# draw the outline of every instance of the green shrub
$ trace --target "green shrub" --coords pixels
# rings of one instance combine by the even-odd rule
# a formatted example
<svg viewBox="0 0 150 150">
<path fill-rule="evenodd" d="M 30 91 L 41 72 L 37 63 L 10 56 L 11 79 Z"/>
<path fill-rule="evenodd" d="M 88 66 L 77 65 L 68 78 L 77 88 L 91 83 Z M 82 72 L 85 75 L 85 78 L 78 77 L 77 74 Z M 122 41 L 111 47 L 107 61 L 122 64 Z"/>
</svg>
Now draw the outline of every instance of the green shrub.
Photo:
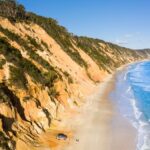
<svg viewBox="0 0 150 150">
<path fill-rule="evenodd" d="M 71 84 L 73 83 L 73 80 L 70 75 L 68 78 L 68 83 Z"/>
<path fill-rule="evenodd" d="M 54 87 L 53 87 L 49 89 L 49 96 L 51 97 L 55 97 L 55 99 L 58 95 L 59 97 L 59 91 L 58 93 Z"/>
<path fill-rule="evenodd" d="M 0 131 L 0 149 L 6 150 L 10 150 L 15 149 L 16 143 L 16 142 L 11 139 L 9 139 L 7 135 Z M 10 118 L 6 118 L 5 121 L 7 119 L 11 122 L 12 119 Z M 3 117 L 1 116 L 0 116 L 1 118 Z"/>
<path fill-rule="evenodd" d="M 62 73 L 66 76 L 64 77 L 69 77 L 70 76 L 68 72 L 66 71 L 65 71 Z"/>
<path fill-rule="evenodd" d="M 1 16 L 9 18 L 11 20 L 15 21 L 17 19 L 22 20 L 20 19 L 24 19 L 26 18 L 26 14 L 24 6 L 17 3 L 16 0 L 0 0 L 0 14 Z"/>
<path fill-rule="evenodd" d="M 4 28 L 0 26 L 0 31 L 2 32 L 10 39 L 17 42 L 17 43 L 23 47 L 24 47 L 24 48 L 27 52 L 27 53 L 30 57 L 32 59 L 42 65 L 45 69 L 49 70 L 53 70 L 54 72 L 54 69 L 49 63 L 36 53 L 34 49 L 32 48 L 34 47 L 32 47 L 27 44 L 28 42 L 23 39 L 18 35 L 12 32 L 7 29 L 4 29 Z M 33 45 L 34 41 L 36 40 L 32 39 L 34 38 L 28 37 L 30 39 L 29 42 L 32 41 L 32 44 Z M 38 47 L 38 46 L 37 42 L 36 44 L 34 44 L 35 45 Z"/>
<path fill-rule="evenodd" d="M 23 72 L 22 68 L 17 68 L 13 66 L 11 66 L 9 67 L 10 73 L 10 77 L 9 82 L 10 80 L 11 85 L 14 85 L 18 87 L 19 88 L 26 89 L 27 87 L 27 82 L 26 78 L 24 74 L 24 70 Z"/>
<path fill-rule="evenodd" d="M 5 57 L 6 61 L 13 63 L 16 67 L 22 69 L 21 71 L 25 72 L 26 73 L 31 76 L 34 81 L 42 84 L 43 85 L 52 85 L 52 84 L 57 77 L 58 77 L 55 71 L 53 70 L 49 70 L 49 75 L 46 75 L 33 64 L 32 62 L 25 58 L 23 58 L 19 50 L 11 46 L 6 40 L 7 39 L 1 38 L 0 39 L 0 50 L 1 48 L 0 54 L 3 54 Z M 17 75 L 21 75 L 21 72 L 20 72 L 17 70 L 16 69 Z"/>
<path fill-rule="evenodd" d="M 73 80 L 69 73 L 66 71 L 63 72 L 63 73 L 67 79 L 69 84 L 73 83 Z"/>
<path fill-rule="evenodd" d="M 30 42 L 30 44 L 34 46 L 34 48 L 38 49 L 42 51 L 44 51 L 40 44 L 38 44 L 36 40 L 33 38 L 29 36 L 27 37 L 29 42 Z"/>
<path fill-rule="evenodd" d="M 49 50 L 49 46 L 48 48 L 47 42 L 46 44 L 44 41 L 41 41 L 41 44 L 45 46 L 44 47 L 48 50 Z"/>
<path fill-rule="evenodd" d="M 68 33 L 68 31 L 62 26 L 58 25 L 57 21 L 51 18 L 47 18 L 45 17 L 39 16 L 33 13 L 27 13 L 28 17 L 28 19 L 27 21 L 33 22 L 37 24 L 43 28 L 50 36 L 56 40 L 56 41 L 69 56 L 77 63 L 83 67 L 87 67 L 87 66 L 86 62 L 82 59 L 78 51 L 74 49 L 73 45 L 72 44 L 72 40 L 71 40 L 72 38 L 70 33 Z"/>
<path fill-rule="evenodd" d="M 46 83 L 45 84 L 49 87 L 53 86 L 53 81 L 55 81 L 58 77 L 59 76 L 55 73 L 57 72 L 51 71 L 50 72 L 44 73 L 44 75 L 46 82 L 45 80 Z"/>
<path fill-rule="evenodd" d="M 7 64 L 6 63 L 6 60 L 5 59 L 1 59 L 0 62 L 0 69 L 3 69 L 3 65 Z"/>
<path fill-rule="evenodd" d="M 105 65 L 106 66 L 110 65 L 111 61 L 110 57 L 105 54 L 104 53 L 101 49 L 99 43 L 99 42 L 103 42 L 103 43 L 105 42 L 97 39 L 95 39 L 84 37 L 76 37 L 78 36 L 74 37 L 75 40 L 77 44 L 77 46 L 81 48 L 86 53 L 97 63 L 99 67 L 104 69 L 105 71 L 106 69 Z"/>
<path fill-rule="evenodd" d="M 0 103 L 4 103 L 9 101 L 9 99 L 7 95 L 6 95 L 2 89 L 1 83 L 0 85 Z"/>
</svg>

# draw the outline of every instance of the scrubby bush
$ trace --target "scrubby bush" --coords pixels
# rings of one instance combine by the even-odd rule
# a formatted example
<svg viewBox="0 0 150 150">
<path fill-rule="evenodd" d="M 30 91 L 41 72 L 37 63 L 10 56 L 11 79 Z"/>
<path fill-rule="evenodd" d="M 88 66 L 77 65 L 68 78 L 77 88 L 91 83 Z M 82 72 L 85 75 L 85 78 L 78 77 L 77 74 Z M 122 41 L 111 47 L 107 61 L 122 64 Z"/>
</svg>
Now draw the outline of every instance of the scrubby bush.
<svg viewBox="0 0 150 150">
<path fill-rule="evenodd" d="M 58 23 L 57 21 L 53 19 L 40 16 L 37 15 L 33 13 L 28 13 L 28 21 L 31 21 L 37 24 L 43 28 L 44 28 L 47 33 L 56 40 L 56 41 L 69 56 L 77 63 L 83 67 L 87 67 L 87 66 L 86 62 L 82 59 L 78 51 L 74 49 L 73 45 L 72 44 L 72 37 L 70 33 L 62 26 L 58 25 Z"/>
<path fill-rule="evenodd" d="M 0 14 L 1 16 L 9 18 L 9 19 L 15 21 L 13 20 L 20 19 L 24 19 L 26 18 L 26 14 L 24 6 L 17 3 L 16 0 L 0 0 Z"/>
<path fill-rule="evenodd" d="M 56 72 L 53 70 L 49 70 L 48 74 L 45 74 L 35 66 L 32 62 L 25 58 L 23 58 L 19 50 L 11 46 L 4 38 L 0 38 L 0 50 L 1 48 L 0 54 L 3 54 L 5 58 L 7 61 L 12 63 L 18 68 L 22 69 L 21 71 L 26 73 L 31 76 L 34 81 L 42 84 L 43 85 L 52 85 L 52 84 L 57 77 L 58 77 Z M 15 79 L 20 76 L 21 79 L 21 72 L 17 70 L 16 71 L 13 67 L 13 70 L 15 70 L 15 76 L 13 73 L 13 79 Z"/>
<path fill-rule="evenodd" d="M 106 71 L 105 65 L 109 65 L 111 61 L 110 57 L 101 50 L 99 43 L 102 42 L 104 43 L 105 42 L 97 39 L 94 39 L 86 37 L 76 37 L 78 36 L 74 37 L 75 40 L 78 47 L 79 47 L 83 50 L 97 63 L 99 67 L 105 69 Z"/>
<path fill-rule="evenodd" d="M 59 91 L 58 93 L 54 87 L 53 87 L 49 89 L 49 96 L 51 97 L 55 97 L 55 99 L 58 95 L 59 97 Z"/>
<path fill-rule="evenodd" d="M 6 62 L 6 60 L 4 59 L 0 59 L 0 69 L 3 69 L 3 66 Z"/>
<path fill-rule="evenodd" d="M 8 138 L 4 133 L 0 131 L 0 149 L 7 150 L 14 150 L 16 145 L 16 142 L 11 139 Z"/>
<path fill-rule="evenodd" d="M 30 43 L 30 44 L 34 46 L 34 48 L 38 49 L 42 51 L 44 51 L 42 47 L 35 39 L 30 36 L 28 36 L 28 40 Z"/>
<path fill-rule="evenodd" d="M 54 72 L 54 69 L 49 63 L 36 53 L 34 49 L 35 47 L 30 46 L 28 43 L 30 43 L 32 45 L 36 46 L 38 48 L 40 47 L 34 39 L 30 37 L 28 37 L 29 42 L 28 42 L 23 39 L 18 35 L 17 34 L 12 32 L 7 29 L 4 29 L 1 25 L 0 27 L 0 31 L 2 32 L 10 39 L 17 42 L 17 43 L 23 47 L 24 47 L 24 48 L 27 52 L 27 53 L 30 57 L 32 59 L 42 65 L 45 69 L 49 70 L 53 70 Z"/>
<path fill-rule="evenodd" d="M 13 66 L 11 66 L 9 67 L 10 73 L 10 77 L 9 82 L 10 80 L 11 85 L 14 85 L 18 87 L 19 88 L 26 89 L 27 87 L 27 82 L 26 78 L 24 74 L 24 72 L 22 68 L 17 68 Z"/>
<path fill-rule="evenodd" d="M 71 84 L 73 83 L 73 80 L 71 76 L 69 76 L 68 79 L 68 83 Z"/>
<path fill-rule="evenodd" d="M 48 50 L 49 50 L 49 48 L 47 44 L 48 43 L 45 43 L 42 39 L 41 44 L 45 46 L 44 47 Z"/>
</svg>

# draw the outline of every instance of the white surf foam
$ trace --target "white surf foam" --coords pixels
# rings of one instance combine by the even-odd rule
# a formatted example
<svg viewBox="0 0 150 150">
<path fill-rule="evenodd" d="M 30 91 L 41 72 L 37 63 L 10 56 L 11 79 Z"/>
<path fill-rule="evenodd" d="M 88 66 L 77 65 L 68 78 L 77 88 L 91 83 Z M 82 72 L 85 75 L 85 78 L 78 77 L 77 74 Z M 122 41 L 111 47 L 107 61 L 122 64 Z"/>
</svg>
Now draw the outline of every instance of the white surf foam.
<svg viewBox="0 0 150 150">
<path fill-rule="evenodd" d="M 123 106 L 120 108 L 125 110 L 121 110 L 124 116 L 125 117 L 129 119 L 133 126 L 137 129 L 138 133 L 137 146 L 137 150 L 150 150 L 150 140 L 149 142 L 150 136 L 150 123 L 146 122 L 145 123 L 142 119 L 142 115 L 143 115 L 139 108 L 138 108 L 136 99 L 135 99 L 133 91 L 128 80 L 128 73 L 133 73 L 134 71 L 134 76 L 131 77 L 135 84 L 139 84 L 137 85 L 140 86 L 146 91 L 146 90 L 150 91 L 150 86 L 144 87 L 144 83 L 143 85 L 141 80 L 141 84 L 140 81 L 136 79 L 141 76 L 140 75 L 138 72 L 143 70 L 139 67 L 144 64 L 139 64 L 141 65 L 137 65 L 133 70 L 131 65 L 130 68 L 124 72 L 118 75 L 117 80 L 117 84 L 118 84 L 116 88 L 117 88 L 118 92 L 116 95 L 119 93 L 118 98 L 120 97 L 120 101 L 118 103 Z M 130 105 L 130 106 L 132 110 L 131 112 L 126 112 L 130 109 L 128 108 L 123 108 L 129 106 L 124 106 L 125 103 L 125 105 Z M 125 86 L 124 85 L 126 86 L 122 88 L 121 86 Z M 122 92 L 124 92 L 124 94 L 121 94 Z M 126 102 L 128 101 L 129 103 Z"/>
</svg>

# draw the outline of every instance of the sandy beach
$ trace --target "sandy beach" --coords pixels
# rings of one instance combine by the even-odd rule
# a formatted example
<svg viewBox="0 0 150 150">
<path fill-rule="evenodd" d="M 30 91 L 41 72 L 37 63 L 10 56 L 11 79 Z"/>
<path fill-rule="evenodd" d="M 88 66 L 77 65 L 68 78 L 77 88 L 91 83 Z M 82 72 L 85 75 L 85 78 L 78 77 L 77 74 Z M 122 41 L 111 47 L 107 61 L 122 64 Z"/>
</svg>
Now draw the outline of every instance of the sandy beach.
<svg viewBox="0 0 150 150">
<path fill-rule="evenodd" d="M 136 142 L 137 132 L 135 128 L 123 117 L 115 110 L 114 105 L 108 97 L 109 93 L 113 90 L 115 81 L 115 75 L 111 75 L 106 78 L 104 82 L 100 84 L 94 94 L 93 94 L 87 98 L 87 102 L 83 108 L 82 109 L 79 115 L 72 120 L 72 126 L 75 130 L 75 132 L 74 136 L 71 140 L 67 146 L 65 146 L 63 150 L 135 150 L 136 148 Z"/>
</svg>

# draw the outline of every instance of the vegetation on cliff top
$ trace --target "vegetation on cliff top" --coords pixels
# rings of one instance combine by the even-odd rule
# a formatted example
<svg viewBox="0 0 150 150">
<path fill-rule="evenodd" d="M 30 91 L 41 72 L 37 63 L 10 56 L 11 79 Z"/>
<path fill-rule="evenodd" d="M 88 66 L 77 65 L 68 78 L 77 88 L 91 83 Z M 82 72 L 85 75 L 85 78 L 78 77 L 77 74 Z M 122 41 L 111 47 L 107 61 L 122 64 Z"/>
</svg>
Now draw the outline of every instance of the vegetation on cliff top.
<svg viewBox="0 0 150 150">
<path fill-rule="evenodd" d="M 99 65 L 99 67 L 107 71 L 108 71 L 108 66 L 112 66 L 112 68 L 115 68 L 120 66 L 120 65 L 125 62 L 118 63 L 114 62 L 112 58 L 105 53 L 101 48 L 99 44 L 100 43 L 104 43 L 108 45 L 109 47 L 113 49 L 113 53 L 117 56 L 118 56 L 122 53 L 124 53 L 123 50 L 125 50 L 125 53 L 130 55 L 135 55 L 135 57 L 139 57 L 139 55 L 129 49 L 121 47 L 111 43 L 107 43 L 101 40 L 92 38 L 82 37 L 75 36 L 67 31 L 67 29 L 62 26 L 59 25 L 57 21 L 51 18 L 48 18 L 41 16 L 35 14 L 30 12 L 26 12 L 26 11 L 23 5 L 19 4 L 16 0 L 0 0 L 0 16 L 6 17 L 10 20 L 14 22 L 21 22 L 23 21 L 29 23 L 35 23 L 42 27 L 50 36 L 56 40 L 56 41 L 69 56 L 77 63 L 81 66 L 87 68 L 88 66 L 87 62 L 81 57 L 78 51 L 74 48 L 73 44 L 75 44 L 83 50 L 89 55 L 90 55 L 93 60 Z M 34 44 L 34 47 L 40 47 L 41 50 L 43 50 L 41 46 L 37 43 L 35 39 L 28 37 L 28 39 L 33 46 Z M 43 43 L 46 47 L 45 43 Z"/>
<path fill-rule="evenodd" d="M 52 37 L 56 40 L 56 41 L 69 56 L 80 65 L 86 67 L 87 67 L 87 65 L 85 61 L 83 60 L 78 52 L 79 51 L 74 50 L 74 48 L 72 44 L 71 34 L 67 32 L 66 28 L 57 24 L 59 23 L 55 20 L 51 18 L 48 18 L 36 15 L 36 14 L 28 12 L 26 12 L 24 6 L 23 6 L 19 4 L 14 0 L 0 0 L 0 15 L 7 18 L 12 21 L 22 21 L 29 22 L 27 23 L 33 22 L 39 25 Z M 38 46 L 35 41 L 32 39 L 29 40 L 36 46 Z"/>
</svg>

